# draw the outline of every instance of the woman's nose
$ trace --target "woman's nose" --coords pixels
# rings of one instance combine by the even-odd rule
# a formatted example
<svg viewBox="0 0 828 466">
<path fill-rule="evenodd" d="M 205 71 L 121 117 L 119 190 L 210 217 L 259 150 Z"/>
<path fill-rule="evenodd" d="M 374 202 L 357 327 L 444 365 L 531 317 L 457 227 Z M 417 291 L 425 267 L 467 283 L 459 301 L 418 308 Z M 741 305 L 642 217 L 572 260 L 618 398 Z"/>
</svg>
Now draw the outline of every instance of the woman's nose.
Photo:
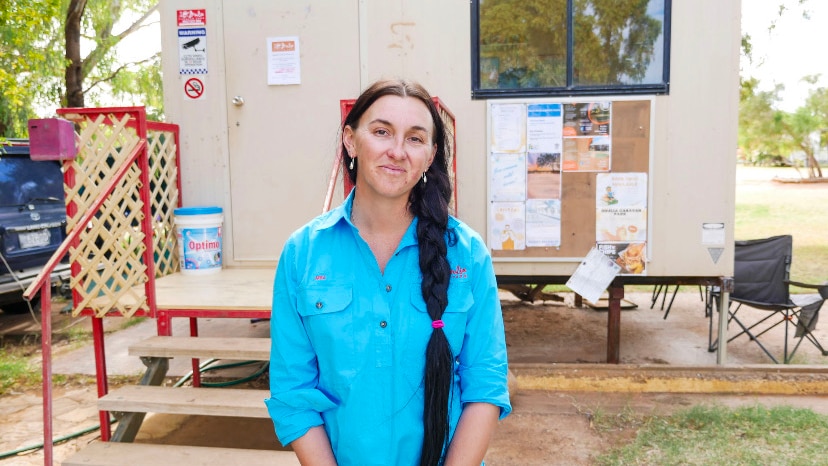
<svg viewBox="0 0 828 466">
<path fill-rule="evenodd" d="M 393 138 L 387 151 L 390 157 L 395 158 L 403 158 L 405 155 L 405 142 L 404 138 Z"/>
</svg>

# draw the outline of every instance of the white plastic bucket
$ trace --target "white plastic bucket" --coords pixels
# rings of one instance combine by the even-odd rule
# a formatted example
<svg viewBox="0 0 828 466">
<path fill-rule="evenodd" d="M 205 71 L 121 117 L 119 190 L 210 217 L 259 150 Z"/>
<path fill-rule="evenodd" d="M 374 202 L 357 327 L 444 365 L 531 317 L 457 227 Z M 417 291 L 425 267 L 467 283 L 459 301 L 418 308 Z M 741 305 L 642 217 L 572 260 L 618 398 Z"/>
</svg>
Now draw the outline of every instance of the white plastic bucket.
<svg viewBox="0 0 828 466">
<path fill-rule="evenodd" d="M 176 230 L 181 273 L 187 275 L 195 275 L 213 273 L 220 271 L 222 267 L 222 229 L 223 217 L 221 208 L 213 206 L 205 207 L 186 207 L 174 209 L 174 219 Z"/>
</svg>

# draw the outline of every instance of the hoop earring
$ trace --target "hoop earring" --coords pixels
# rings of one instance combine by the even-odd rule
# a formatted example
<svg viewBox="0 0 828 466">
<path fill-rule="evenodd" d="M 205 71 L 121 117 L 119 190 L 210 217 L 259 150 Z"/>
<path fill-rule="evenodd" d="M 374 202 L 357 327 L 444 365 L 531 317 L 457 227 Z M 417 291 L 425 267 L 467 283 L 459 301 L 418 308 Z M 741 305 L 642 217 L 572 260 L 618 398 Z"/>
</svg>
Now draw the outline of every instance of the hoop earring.
<svg viewBox="0 0 828 466">
<path fill-rule="evenodd" d="M 349 169 L 352 170 L 354 169 L 354 163 L 355 157 L 351 157 L 350 166 L 349 164 Z"/>
<path fill-rule="evenodd" d="M 422 179 L 424 184 L 428 183 L 427 182 L 427 179 L 426 172 L 423 172 L 423 174 Z"/>
</svg>

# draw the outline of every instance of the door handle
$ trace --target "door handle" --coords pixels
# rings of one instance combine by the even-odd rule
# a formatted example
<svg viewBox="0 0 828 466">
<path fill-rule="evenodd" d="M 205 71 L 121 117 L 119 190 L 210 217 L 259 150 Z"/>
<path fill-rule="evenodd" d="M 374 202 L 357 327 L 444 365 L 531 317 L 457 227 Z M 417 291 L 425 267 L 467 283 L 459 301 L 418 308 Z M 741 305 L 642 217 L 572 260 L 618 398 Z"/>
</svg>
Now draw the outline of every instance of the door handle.
<svg viewBox="0 0 828 466">
<path fill-rule="evenodd" d="M 240 96 L 237 95 L 232 98 L 232 102 L 234 106 L 240 107 L 244 105 L 244 99 Z"/>
</svg>

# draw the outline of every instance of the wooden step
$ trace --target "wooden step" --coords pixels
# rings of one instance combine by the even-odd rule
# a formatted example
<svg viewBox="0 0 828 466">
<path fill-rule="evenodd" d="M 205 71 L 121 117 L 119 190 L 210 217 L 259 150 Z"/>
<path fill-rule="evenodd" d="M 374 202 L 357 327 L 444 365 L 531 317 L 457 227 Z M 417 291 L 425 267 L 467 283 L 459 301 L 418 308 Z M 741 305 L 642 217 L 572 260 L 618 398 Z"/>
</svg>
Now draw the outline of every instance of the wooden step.
<svg viewBox="0 0 828 466">
<path fill-rule="evenodd" d="M 270 356 L 270 338 L 256 338 L 202 337 L 187 337 L 155 336 L 144 340 L 129 347 L 129 355 L 143 357 L 167 357 L 208 358 L 238 360 L 246 360 L 268 361 Z"/>
<path fill-rule="evenodd" d="M 111 392 L 98 400 L 99 409 L 105 411 L 159 413 L 247 417 L 254 418 L 269 418 L 264 402 L 270 395 L 268 390 L 217 388 L 164 387 L 140 385 L 138 386 L 125 386 Z"/>
<path fill-rule="evenodd" d="M 258 450 L 168 445 L 164 445 L 109 442 L 93 442 L 62 462 L 62 466 L 119 466 L 123 465 L 138 466 L 155 466 L 173 464 L 192 466 L 242 466 L 259 465 L 282 466 L 300 466 L 299 462 L 293 451 Z"/>
</svg>

